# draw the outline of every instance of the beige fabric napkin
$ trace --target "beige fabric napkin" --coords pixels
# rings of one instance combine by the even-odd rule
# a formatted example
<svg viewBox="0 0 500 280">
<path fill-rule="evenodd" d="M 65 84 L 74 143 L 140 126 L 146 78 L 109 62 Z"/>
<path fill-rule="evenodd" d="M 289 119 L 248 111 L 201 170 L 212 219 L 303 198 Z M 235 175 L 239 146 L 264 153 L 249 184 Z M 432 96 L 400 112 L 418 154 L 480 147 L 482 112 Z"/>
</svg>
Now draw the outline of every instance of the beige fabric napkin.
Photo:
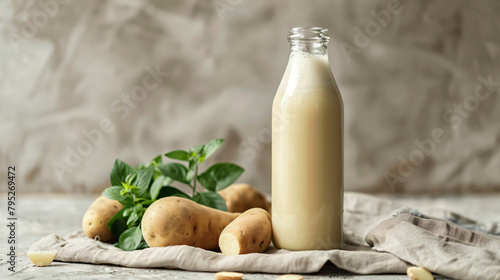
<svg viewBox="0 0 500 280">
<path fill-rule="evenodd" d="M 422 218 L 409 214 L 401 214 L 383 222 L 371 231 L 366 237 L 366 242 L 379 252 L 388 252 L 407 262 L 424 267 L 433 272 L 458 279 L 500 279 L 500 240 L 490 235 L 474 232 L 457 226 L 449 222 L 427 218 Z"/>
<path fill-rule="evenodd" d="M 236 256 L 225 256 L 220 253 L 187 246 L 176 246 L 161 248 L 150 248 L 138 251 L 126 252 L 107 244 L 86 238 L 80 230 L 63 237 L 52 234 L 42 239 L 31 246 L 30 250 L 59 250 L 55 260 L 67 262 L 78 262 L 100 264 L 111 264 L 130 267 L 171 268 L 200 271 L 218 271 L 225 270 L 249 272 L 288 273 L 308 273 L 317 272 L 329 261 L 338 267 L 353 272 L 363 274 L 392 273 L 404 273 L 409 265 L 423 266 L 436 273 L 459 279 L 500 279 L 500 240 L 492 234 L 474 232 L 458 226 L 446 220 L 447 216 L 460 217 L 456 214 L 444 211 L 441 219 L 432 219 L 424 216 L 414 210 L 410 210 L 397 203 L 358 193 L 346 193 L 345 198 L 344 229 L 346 247 L 342 250 L 308 251 L 294 252 L 272 248 L 265 253 Z M 467 221 L 468 225 L 482 226 L 471 219 L 456 219 Z"/>
</svg>

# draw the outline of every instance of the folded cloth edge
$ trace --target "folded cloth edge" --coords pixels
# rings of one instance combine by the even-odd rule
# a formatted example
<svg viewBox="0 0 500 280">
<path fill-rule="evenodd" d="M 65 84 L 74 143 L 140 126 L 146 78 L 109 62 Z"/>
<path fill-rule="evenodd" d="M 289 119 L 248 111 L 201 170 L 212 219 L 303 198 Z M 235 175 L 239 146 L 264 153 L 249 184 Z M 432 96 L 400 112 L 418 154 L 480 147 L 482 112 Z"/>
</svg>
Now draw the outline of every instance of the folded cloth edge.
<svg viewBox="0 0 500 280">
<path fill-rule="evenodd" d="M 69 234 L 64 238 L 54 234 L 49 235 L 36 242 L 29 249 L 34 251 L 45 250 L 58 250 L 55 261 L 101 264 L 110 264 L 128 267 L 155 268 L 176 268 L 193 271 L 217 271 L 228 270 L 246 272 L 279 273 L 312 273 L 317 272 L 329 261 L 341 269 L 360 274 L 397 273 L 405 273 L 409 264 L 389 253 L 375 251 L 367 246 L 347 246 L 346 250 L 303 251 L 297 252 L 284 250 L 272 249 L 265 253 L 234 256 L 226 256 L 220 253 L 184 245 L 156 248 L 149 248 L 138 251 L 127 252 L 108 244 L 87 238 L 80 230 Z"/>
</svg>

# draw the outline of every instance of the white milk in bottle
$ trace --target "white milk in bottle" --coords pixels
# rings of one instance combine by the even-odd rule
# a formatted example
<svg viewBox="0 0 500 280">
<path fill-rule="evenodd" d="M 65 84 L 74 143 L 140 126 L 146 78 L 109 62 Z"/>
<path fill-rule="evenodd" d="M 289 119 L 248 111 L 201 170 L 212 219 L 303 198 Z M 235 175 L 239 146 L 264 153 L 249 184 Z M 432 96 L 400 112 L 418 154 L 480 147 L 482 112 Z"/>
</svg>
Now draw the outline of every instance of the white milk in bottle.
<svg viewBox="0 0 500 280">
<path fill-rule="evenodd" d="M 317 27 L 309 28 L 291 28 L 288 38 L 291 45 L 291 53 L 287 67 L 274 99 L 272 109 L 272 211 L 273 243 L 278 248 L 293 250 L 321 250 L 341 248 L 343 237 L 343 108 L 341 96 L 330 68 L 326 47 L 329 39 L 325 29 Z"/>
</svg>

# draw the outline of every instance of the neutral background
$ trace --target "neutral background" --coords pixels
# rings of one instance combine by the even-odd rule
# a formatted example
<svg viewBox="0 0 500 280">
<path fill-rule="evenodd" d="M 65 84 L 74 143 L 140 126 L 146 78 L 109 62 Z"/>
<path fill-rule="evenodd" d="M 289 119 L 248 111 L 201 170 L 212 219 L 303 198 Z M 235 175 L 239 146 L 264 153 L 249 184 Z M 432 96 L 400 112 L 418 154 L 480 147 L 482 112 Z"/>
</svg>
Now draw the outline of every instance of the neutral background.
<svg viewBox="0 0 500 280">
<path fill-rule="evenodd" d="M 169 150 L 190 147 L 220 137 L 228 141 L 213 160 L 235 162 L 247 169 L 240 181 L 250 182 L 263 191 L 270 192 L 270 136 L 271 102 L 287 63 L 289 48 L 286 36 L 289 28 L 296 26 L 321 26 L 329 29 L 332 39 L 329 45 L 331 65 L 344 99 L 345 111 L 345 189 L 372 192 L 452 192 L 500 190 L 500 100 L 498 93 L 500 74 L 500 3 L 496 1 L 253 1 L 246 0 L 184 1 L 54 1 L 0 1 L 0 166 L 14 165 L 18 166 L 18 184 L 23 192 L 99 192 L 109 183 L 109 173 L 116 157 L 135 166 Z M 150 71 L 157 68 L 163 77 L 157 76 L 156 85 L 135 99 Z M 442 144 L 431 141 L 435 128 L 444 131 L 446 137 Z M 106 121 L 114 126 L 114 131 L 104 131 L 99 124 Z M 418 144 L 419 140 L 427 144 L 426 157 Z M 482 100 L 475 97 L 476 87 L 482 87 Z M 0 182 L 6 182 L 6 172 L 0 170 Z M 87 141 L 87 133 L 103 136 Z M 493 81 L 487 88 L 479 77 Z"/>
</svg>

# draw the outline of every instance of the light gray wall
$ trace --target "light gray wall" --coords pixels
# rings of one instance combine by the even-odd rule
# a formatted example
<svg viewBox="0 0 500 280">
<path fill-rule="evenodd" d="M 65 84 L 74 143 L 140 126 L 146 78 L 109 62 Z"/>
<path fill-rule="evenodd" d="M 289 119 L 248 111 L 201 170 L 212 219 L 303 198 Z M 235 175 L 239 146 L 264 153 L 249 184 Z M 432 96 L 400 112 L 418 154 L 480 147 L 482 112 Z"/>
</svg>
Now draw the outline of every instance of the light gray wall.
<svg viewBox="0 0 500 280">
<path fill-rule="evenodd" d="M 428 192 L 500 189 L 500 100 L 497 92 L 500 80 L 500 6 L 498 1 L 253 1 L 245 0 L 185 1 L 63 1 L 2 1 L 0 7 L 2 38 L 0 42 L 0 166 L 17 164 L 20 190 L 27 191 L 86 192 L 99 191 L 108 184 L 110 170 L 115 157 L 135 165 L 172 149 L 187 148 L 221 136 L 228 141 L 214 159 L 237 162 L 248 170 L 241 179 L 265 191 L 270 192 L 270 133 L 271 103 L 288 58 L 287 29 L 294 26 L 322 26 L 331 30 L 330 55 L 333 71 L 343 95 L 345 108 L 345 190 L 413 192 Z M 67 162 L 68 149 L 82 149 L 86 138 L 83 130 L 93 132 L 100 130 L 102 134 L 79 161 Z M 433 148 L 422 163 L 416 140 L 423 141 Z M 430 139 L 441 131 L 445 136 L 442 144 Z M 167 73 L 150 80 L 151 68 Z M 140 90 L 146 91 L 137 101 L 126 99 Z M 111 122 L 115 130 L 106 132 L 107 122 Z M 400 184 L 388 184 L 389 175 Z M 5 183 L 5 172 L 0 172 L 1 181 Z M 495 80 L 486 88 L 484 80 Z"/>
</svg>

